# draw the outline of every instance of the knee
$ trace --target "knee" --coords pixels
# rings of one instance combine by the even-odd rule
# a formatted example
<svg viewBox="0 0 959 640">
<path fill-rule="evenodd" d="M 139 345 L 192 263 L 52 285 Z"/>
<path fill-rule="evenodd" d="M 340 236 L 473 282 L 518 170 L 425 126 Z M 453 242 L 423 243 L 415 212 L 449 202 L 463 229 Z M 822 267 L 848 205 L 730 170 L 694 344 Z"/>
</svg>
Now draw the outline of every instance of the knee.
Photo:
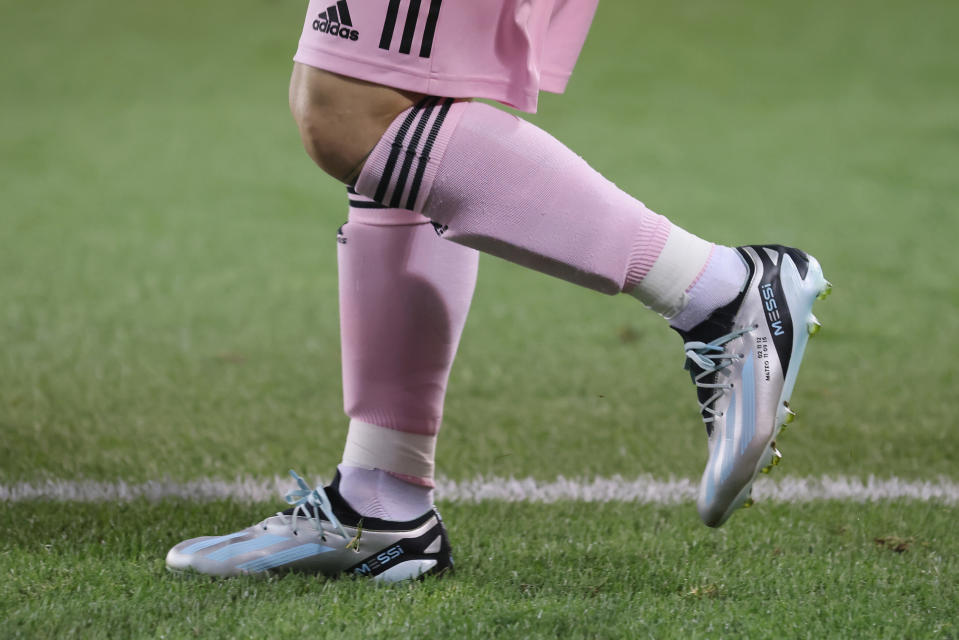
<svg viewBox="0 0 959 640">
<path fill-rule="evenodd" d="M 365 159 L 395 117 L 416 102 L 420 96 L 322 71 L 296 63 L 291 80 L 289 98 L 291 112 L 297 124 L 306 151 L 318 166 L 328 174 L 344 182 L 351 182 L 359 172 Z"/>
</svg>

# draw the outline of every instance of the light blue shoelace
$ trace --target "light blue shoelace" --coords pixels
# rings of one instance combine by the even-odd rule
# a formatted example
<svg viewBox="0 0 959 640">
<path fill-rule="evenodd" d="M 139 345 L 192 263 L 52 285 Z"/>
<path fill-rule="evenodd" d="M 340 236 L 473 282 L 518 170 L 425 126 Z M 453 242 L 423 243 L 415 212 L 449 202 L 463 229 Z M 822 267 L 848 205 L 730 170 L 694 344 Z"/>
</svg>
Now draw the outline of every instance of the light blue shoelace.
<svg viewBox="0 0 959 640">
<path fill-rule="evenodd" d="M 728 353 L 723 345 L 751 331 L 757 327 L 752 326 L 723 335 L 707 343 L 699 341 L 685 342 L 684 347 L 686 357 L 703 370 L 693 378 L 695 385 L 700 388 L 716 390 L 705 402 L 700 402 L 700 411 L 704 414 L 703 421 L 708 424 L 722 417 L 723 413 L 717 411 L 712 408 L 713 403 L 733 386 L 729 384 L 704 382 L 703 379 L 715 373 L 721 372 L 729 368 L 733 362 L 743 359 L 745 355 Z"/>
<path fill-rule="evenodd" d="M 294 534 L 297 529 L 297 518 L 301 515 L 309 520 L 322 536 L 324 532 L 323 523 L 317 514 L 322 513 L 338 533 L 348 540 L 350 537 L 334 514 L 331 503 L 323 487 L 319 485 L 312 490 L 304 479 L 299 476 L 294 470 L 290 470 L 290 474 L 297 482 L 299 489 L 290 492 L 285 495 L 285 500 L 294 507 L 290 517 L 290 524 Z M 313 506 L 313 510 L 308 509 L 307 505 Z"/>
</svg>

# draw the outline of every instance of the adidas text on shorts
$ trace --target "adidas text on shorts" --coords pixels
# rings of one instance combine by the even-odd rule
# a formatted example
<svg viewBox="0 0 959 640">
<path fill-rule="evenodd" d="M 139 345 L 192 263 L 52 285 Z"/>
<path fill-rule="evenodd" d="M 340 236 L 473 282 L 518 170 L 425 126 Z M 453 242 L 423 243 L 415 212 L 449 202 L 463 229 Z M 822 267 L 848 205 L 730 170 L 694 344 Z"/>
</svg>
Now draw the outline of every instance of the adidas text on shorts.
<svg viewBox="0 0 959 640">
<path fill-rule="evenodd" d="M 539 91 L 563 92 L 588 32 L 598 0 L 378 0 L 310 0 L 295 60 L 307 65 L 370 82 L 416 92 L 447 97 L 492 99 L 534 113 Z"/>
</svg>

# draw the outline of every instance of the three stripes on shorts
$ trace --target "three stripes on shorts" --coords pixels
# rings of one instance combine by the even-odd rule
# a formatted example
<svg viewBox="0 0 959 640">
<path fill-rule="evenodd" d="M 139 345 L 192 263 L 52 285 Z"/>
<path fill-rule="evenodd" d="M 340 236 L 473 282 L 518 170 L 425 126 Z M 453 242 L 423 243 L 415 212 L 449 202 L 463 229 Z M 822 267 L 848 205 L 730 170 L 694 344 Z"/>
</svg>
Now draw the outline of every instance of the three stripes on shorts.
<svg viewBox="0 0 959 640">
<path fill-rule="evenodd" d="M 420 43 L 418 55 L 423 58 L 428 58 L 431 54 L 436 27 L 442 0 L 428 0 L 430 4 L 426 16 Z M 409 0 L 398 51 L 403 54 L 410 54 L 422 4 L 422 0 Z M 394 37 L 401 4 L 401 0 L 390 0 L 387 11 L 379 44 L 380 49 L 389 50 Z"/>
</svg>

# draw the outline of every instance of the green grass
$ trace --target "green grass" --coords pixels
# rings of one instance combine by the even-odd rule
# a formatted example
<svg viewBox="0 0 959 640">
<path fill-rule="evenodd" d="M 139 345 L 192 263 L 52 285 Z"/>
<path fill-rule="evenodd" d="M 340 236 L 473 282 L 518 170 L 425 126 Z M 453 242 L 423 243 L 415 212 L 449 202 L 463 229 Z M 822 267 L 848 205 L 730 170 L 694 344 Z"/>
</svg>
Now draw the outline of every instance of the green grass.
<svg viewBox="0 0 959 640">
<path fill-rule="evenodd" d="M 443 505 L 456 549 L 457 571 L 451 578 L 380 589 L 365 581 L 331 581 L 299 574 L 268 580 L 254 578 L 222 581 L 176 578 L 166 573 L 156 549 L 173 545 L 184 530 L 234 530 L 263 515 L 271 506 L 220 502 L 207 505 L 171 503 L 112 506 L 38 504 L 0 507 L 0 521 L 6 531 L 0 563 L 0 611 L 6 636 L 61 637 L 70 635 L 188 637 L 288 637 L 292 635 L 371 638 L 530 637 L 594 637 L 903 638 L 955 637 L 959 630 L 954 615 L 959 603 L 954 584 L 959 547 L 953 528 L 959 509 L 891 502 L 859 510 L 840 503 L 767 507 L 716 532 L 696 524 L 691 508 L 569 504 L 542 506 L 488 503 L 481 506 Z"/>
<path fill-rule="evenodd" d="M 306 4 L 258 0 L 163 3 L 57 2 L 6 4 L 0 32 L 0 446 L 0 483 L 57 478 L 132 481 L 277 474 L 292 466 L 307 475 L 328 474 L 339 459 L 345 424 L 340 400 L 334 232 L 345 217 L 345 194 L 306 159 L 286 107 L 287 75 Z M 774 241 L 804 247 L 819 257 L 837 293 L 816 310 L 826 327 L 810 348 L 794 401 L 801 419 L 781 443 L 789 473 L 958 478 L 959 440 L 952 436 L 959 346 L 958 220 L 959 64 L 953 39 L 959 4 L 946 2 L 842 2 L 644 3 L 604 0 L 566 96 L 543 96 L 536 120 L 631 194 L 703 237 L 730 244 Z M 162 572 L 164 549 L 182 537 L 250 524 L 276 506 L 28 504 L 0 504 L 1 635 L 279 636 L 305 627 L 318 634 L 390 637 L 394 622 L 409 626 L 409 636 L 773 636 L 956 637 L 954 509 L 917 504 L 758 506 L 717 533 L 701 530 L 691 507 L 446 505 L 461 569 L 453 579 L 393 591 L 293 577 L 273 582 L 179 582 Z M 697 478 L 706 452 L 678 339 L 632 300 L 610 299 L 486 258 L 453 377 L 439 452 L 439 472 L 458 480 L 480 474 L 538 477 L 648 474 Z M 873 538 L 891 535 L 915 540 L 902 555 L 877 547 Z"/>
</svg>

